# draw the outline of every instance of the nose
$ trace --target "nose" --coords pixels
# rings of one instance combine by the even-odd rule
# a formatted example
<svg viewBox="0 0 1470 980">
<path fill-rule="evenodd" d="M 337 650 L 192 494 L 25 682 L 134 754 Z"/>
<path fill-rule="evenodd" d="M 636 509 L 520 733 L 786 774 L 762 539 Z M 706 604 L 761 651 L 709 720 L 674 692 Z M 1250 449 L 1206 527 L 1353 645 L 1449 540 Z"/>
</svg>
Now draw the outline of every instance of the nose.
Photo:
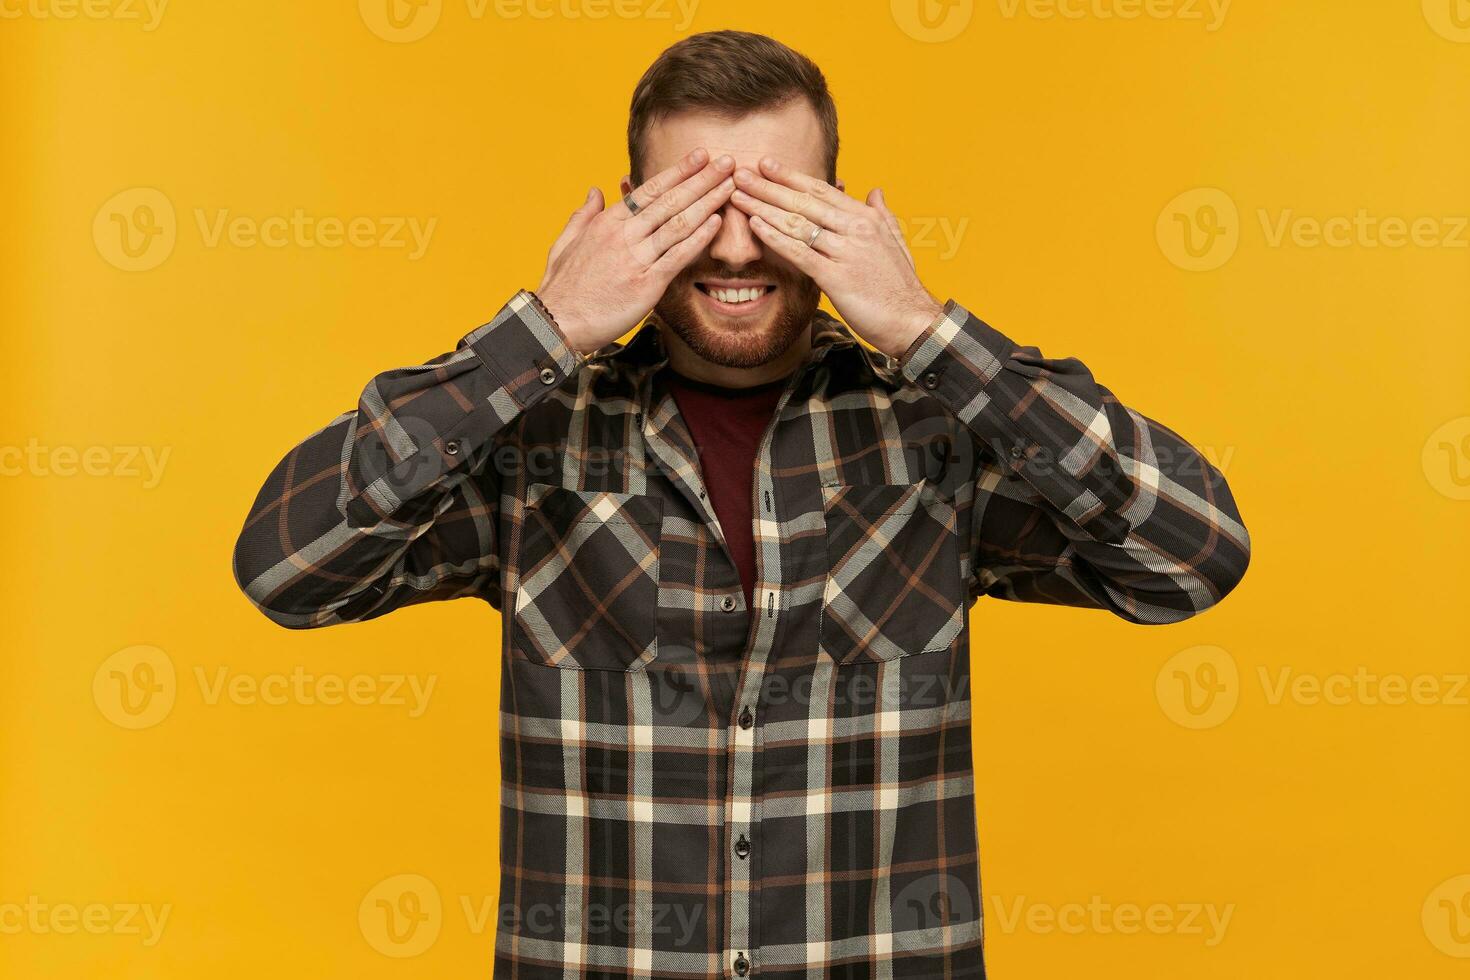
<svg viewBox="0 0 1470 980">
<path fill-rule="evenodd" d="M 732 204 L 726 204 L 721 211 L 722 221 L 719 229 L 709 248 L 710 258 L 736 269 L 762 259 L 761 244 L 750 228 L 747 214 Z"/>
</svg>

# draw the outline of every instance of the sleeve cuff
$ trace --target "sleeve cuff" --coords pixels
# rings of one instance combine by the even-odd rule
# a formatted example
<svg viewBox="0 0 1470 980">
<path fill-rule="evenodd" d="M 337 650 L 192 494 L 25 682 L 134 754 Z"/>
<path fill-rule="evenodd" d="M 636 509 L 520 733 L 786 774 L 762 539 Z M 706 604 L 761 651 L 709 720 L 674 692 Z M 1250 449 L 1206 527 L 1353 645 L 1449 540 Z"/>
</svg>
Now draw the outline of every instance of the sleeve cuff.
<svg viewBox="0 0 1470 980">
<path fill-rule="evenodd" d="M 498 381 L 501 389 L 491 397 L 499 413 L 508 418 L 538 401 L 576 371 L 586 359 L 573 349 L 539 300 L 529 290 L 519 290 L 491 321 L 465 336 L 460 345 L 470 347 Z"/>
<path fill-rule="evenodd" d="M 969 422 L 983 406 L 973 405 L 981 392 L 1003 369 L 1016 345 L 1008 338 L 973 315 L 952 299 L 946 303 L 941 315 L 914 340 L 900 359 L 900 371 L 907 381 L 934 393 L 954 408 L 963 421 Z"/>
</svg>

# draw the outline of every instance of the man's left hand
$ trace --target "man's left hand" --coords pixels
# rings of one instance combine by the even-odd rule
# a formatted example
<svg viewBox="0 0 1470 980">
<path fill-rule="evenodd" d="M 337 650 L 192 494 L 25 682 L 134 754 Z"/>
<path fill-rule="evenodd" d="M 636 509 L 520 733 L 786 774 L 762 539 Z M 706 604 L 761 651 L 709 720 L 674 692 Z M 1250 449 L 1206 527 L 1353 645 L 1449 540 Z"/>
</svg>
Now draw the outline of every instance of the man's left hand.
<svg viewBox="0 0 1470 980">
<path fill-rule="evenodd" d="M 730 201 L 751 217 L 751 228 L 764 244 L 815 281 L 847 323 L 867 342 L 892 357 L 900 357 L 924 328 L 936 320 L 944 309 L 920 282 L 896 217 L 889 211 L 880 189 L 874 189 L 863 203 L 824 181 L 798 172 L 790 166 L 768 157 L 761 161 L 759 174 L 743 167 L 735 173 L 736 188 Z"/>
</svg>

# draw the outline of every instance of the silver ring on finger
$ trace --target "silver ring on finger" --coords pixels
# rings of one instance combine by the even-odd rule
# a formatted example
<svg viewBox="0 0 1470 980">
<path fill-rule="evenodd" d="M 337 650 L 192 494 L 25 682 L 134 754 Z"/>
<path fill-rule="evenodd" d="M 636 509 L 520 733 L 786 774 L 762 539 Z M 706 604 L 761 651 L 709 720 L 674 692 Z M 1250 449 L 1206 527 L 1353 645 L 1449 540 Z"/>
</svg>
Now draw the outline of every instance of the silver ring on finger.
<svg viewBox="0 0 1470 980">
<path fill-rule="evenodd" d="M 806 241 L 807 246 L 810 248 L 814 248 L 816 242 L 824 230 L 823 226 L 814 226 L 814 229 L 812 233 Z"/>
<path fill-rule="evenodd" d="M 623 202 L 629 210 L 630 214 L 635 215 L 642 209 L 633 198 L 631 192 L 623 195 Z"/>
</svg>

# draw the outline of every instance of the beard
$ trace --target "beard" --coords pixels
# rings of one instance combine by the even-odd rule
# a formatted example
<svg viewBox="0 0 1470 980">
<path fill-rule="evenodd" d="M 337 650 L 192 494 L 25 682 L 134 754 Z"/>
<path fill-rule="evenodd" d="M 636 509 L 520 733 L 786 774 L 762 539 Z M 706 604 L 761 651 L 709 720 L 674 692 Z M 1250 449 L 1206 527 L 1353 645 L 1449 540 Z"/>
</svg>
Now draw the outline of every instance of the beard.
<svg viewBox="0 0 1470 980">
<path fill-rule="evenodd" d="M 754 368 L 768 363 L 783 355 L 810 324 L 820 302 L 820 290 L 811 278 L 774 265 L 756 263 L 735 270 L 721 264 L 708 262 L 686 268 L 670 285 L 655 308 L 655 313 L 697 356 L 718 366 L 734 368 Z M 775 306 L 758 317 L 729 317 L 709 308 L 694 283 L 710 279 L 734 279 L 738 278 L 767 279 L 776 283 Z"/>
</svg>

